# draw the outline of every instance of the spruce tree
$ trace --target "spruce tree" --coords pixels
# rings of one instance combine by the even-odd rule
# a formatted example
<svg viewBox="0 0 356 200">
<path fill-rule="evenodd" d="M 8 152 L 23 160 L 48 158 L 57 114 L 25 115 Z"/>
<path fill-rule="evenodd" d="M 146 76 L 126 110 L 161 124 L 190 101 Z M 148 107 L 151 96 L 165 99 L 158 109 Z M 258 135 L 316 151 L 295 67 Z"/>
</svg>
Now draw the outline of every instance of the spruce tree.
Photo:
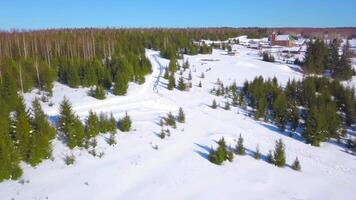
<svg viewBox="0 0 356 200">
<path fill-rule="evenodd" d="M 278 127 L 279 127 L 283 132 L 288 119 L 287 104 L 287 99 L 284 93 L 280 93 L 277 97 L 273 104 L 273 115 L 274 119 L 276 122 Z"/>
<path fill-rule="evenodd" d="M 113 93 L 116 95 L 125 95 L 127 91 L 128 87 L 128 81 L 126 76 L 125 78 L 125 75 L 121 73 L 118 73 L 116 76 L 115 84 L 113 89 Z"/>
<path fill-rule="evenodd" d="M 99 85 L 95 87 L 95 89 L 92 88 L 89 93 L 90 95 L 91 96 L 97 99 L 102 100 L 106 98 L 106 92 L 104 88 L 100 85 Z"/>
<path fill-rule="evenodd" d="M 56 132 L 54 128 L 50 125 L 47 117 L 43 111 L 38 100 L 39 99 L 35 99 L 32 104 L 33 116 L 31 122 L 33 129 L 33 130 L 31 134 L 30 144 L 31 146 L 29 162 L 32 166 L 35 166 L 41 162 L 43 161 L 41 160 L 48 159 L 51 155 L 52 149 L 51 142 L 55 137 Z"/>
<path fill-rule="evenodd" d="M 199 80 L 198 87 L 200 87 L 201 89 L 202 85 L 201 80 L 200 82 Z"/>
<path fill-rule="evenodd" d="M 110 132 L 112 134 L 116 134 L 117 132 L 117 127 L 116 125 L 117 123 L 112 113 L 110 115 L 110 119 L 108 121 L 108 132 Z"/>
<path fill-rule="evenodd" d="M 292 169 L 297 170 L 295 171 L 300 171 L 301 169 L 300 163 L 298 159 L 298 157 L 296 157 L 296 158 L 292 165 Z"/>
<path fill-rule="evenodd" d="M 26 163 L 30 161 L 31 153 L 31 134 L 33 130 L 32 130 L 30 118 L 27 111 L 22 97 L 20 96 L 17 103 L 16 110 L 16 115 L 12 122 L 12 136 L 14 139 L 16 146 L 16 147 L 20 154 L 22 161 L 23 159 Z"/>
<path fill-rule="evenodd" d="M 192 75 L 190 70 L 189 72 L 188 76 L 188 80 L 192 81 L 190 80 L 192 80 Z"/>
<path fill-rule="evenodd" d="M 174 74 L 172 74 L 169 76 L 168 83 L 168 90 L 173 90 L 175 87 L 176 86 L 175 81 Z"/>
<path fill-rule="evenodd" d="M 211 108 L 216 109 L 217 108 L 217 104 L 215 98 L 212 103 Z"/>
<path fill-rule="evenodd" d="M 163 139 L 165 138 L 166 134 L 164 130 L 162 128 L 161 131 L 159 135 L 160 138 Z"/>
<path fill-rule="evenodd" d="M 185 115 L 183 110 L 180 106 L 178 115 L 177 120 L 179 123 L 184 123 L 185 121 Z"/>
<path fill-rule="evenodd" d="M 274 164 L 279 167 L 284 167 L 286 161 L 285 154 L 285 146 L 282 140 L 283 139 L 280 139 L 276 141 L 274 153 L 273 158 L 274 156 Z"/>
<path fill-rule="evenodd" d="M 228 152 L 226 148 L 226 144 L 224 138 L 221 138 L 218 142 L 218 148 L 216 150 L 212 149 L 211 149 L 208 157 L 209 161 L 210 161 L 215 164 L 220 165 L 227 159 L 227 156 Z"/>
<path fill-rule="evenodd" d="M 166 123 L 166 125 L 168 125 L 174 127 L 176 127 L 176 122 L 174 117 L 172 113 L 170 111 L 165 119 Z"/>
<path fill-rule="evenodd" d="M 60 105 L 59 127 L 59 129 L 66 137 L 68 147 L 72 149 L 77 146 L 81 146 L 83 145 L 84 133 L 84 129 L 82 124 L 78 116 L 76 116 L 72 110 L 72 107 L 69 101 L 65 98 L 64 99 Z"/>
<path fill-rule="evenodd" d="M 267 162 L 273 164 L 275 163 L 273 155 L 271 149 L 267 155 Z"/>
<path fill-rule="evenodd" d="M 20 158 L 20 156 L 14 146 L 13 142 L 9 136 L 8 131 L 9 133 L 9 120 L 1 115 L 0 116 L 0 169 L 0 182 L 4 180 L 11 179 L 15 180 L 19 178 L 22 174 L 22 170 L 19 166 Z"/>
<path fill-rule="evenodd" d="M 291 123 L 291 129 L 292 131 L 296 131 L 297 128 L 299 124 L 300 113 L 298 107 L 294 104 L 296 103 L 292 103 L 292 104 L 289 109 L 289 116 L 288 118 Z"/>
<path fill-rule="evenodd" d="M 182 91 L 186 90 L 186 83 L 185 85 L 184 80 L 182 76 L 181 76 L 178 81 L 178 89 Z"/>
<path fill-rule="evenodd" d="M 347 41 L 347 43 L 343 48 L 343 53 L 341 56 L 338 67 L 335 69 L 334 73 L 334 77 L 339 79 L 342 80 L 347 80 L 351 78 L 353 74 L 352 68 L 349 55 L 349 44 Z"/>
<path fill-rule="evenodd" d="M 94 137 L 98 135 L 100 131 L 100 125 L 98 116 L 91 110 L 89 111 L 89 115 L 87 119 L 86 130 L 86 134 L 88 139 Z"/>
<path fill-rule="evenodd" d="M 122 119 L 121 118 L 118 122 L 118 126 L 120 131 L 125 132 L 126 132 L 130 131 L 132 122 L 130 117 L 127 113 L 127 111 L 125 115 Z"/>
<path fill-rule="evenodd" d="M 245 155 L 245 148 L 244 148 L 242 135 L 240 133 L 240 135 L 237 142 L 236 149 L 236 153 L 239 155 Z"/>
</svg>

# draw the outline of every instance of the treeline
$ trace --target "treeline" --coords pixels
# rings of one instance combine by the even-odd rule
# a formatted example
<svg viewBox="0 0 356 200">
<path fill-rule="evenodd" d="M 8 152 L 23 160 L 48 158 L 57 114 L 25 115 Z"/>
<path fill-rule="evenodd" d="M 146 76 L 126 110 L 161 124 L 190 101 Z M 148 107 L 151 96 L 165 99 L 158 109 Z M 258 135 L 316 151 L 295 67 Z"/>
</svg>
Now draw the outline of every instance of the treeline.
<svg viewBox="0 0 356 200">
<path fill-rule="evenodd" d="M 221 40 L 241 34 L 246 34 L 252 36 L 259 36 L 266 35 L 266 29 L 229 29 L 224 29 L 67 29 L 13 32 L 0 32 L 0 81 L 6 78 L 14 80 L 17 88 L 25 92 L 35 87 L 45 90 L 51 91 L 53 81 L 57 80 L 73 87 L 81 86 L 101 86 L 108 89 L 113 85 L 120 85 L 120 89 L 114 89 L 114 93 L 121 95 L 126 93 L 127 82 L 132 81 L 139 83 L 144 83 L 144 75 L 150 73 L 152 67 L 145 56 L 145 48 L 160 50 L 163 57 L 170 58 L 177 58 L 183 53 L 188 54 L 207 53 L 211 52 L 211 48 L 204 44 L 193 43 L 202 39 Z"/>
<path fill-rule="evenodd" d="M 213 89 L 211 93 L 231 97 L 233 105 L 250 106 L 253 110 L 253 114 L 256 119 L 262 119 L 273 122 L 283 131 L 289 129 L 292 135 L 299 128 L 307 143 L 317 146 L 322 142 L 332 138 L 339 139 L 345 135 L 346 131 L 345 127 L 350 126 L 355 122 L 356 102 L 353 88 L 345 88 L 339 81 L 326 78 L 308 77 L 300 81 L 293 80 L 288 82 L 284 88 L 279 85 L 276 78 L 264 80 L 261 76 L 250 82 L 245 82 L 242 88 L 238 89 L 236 84 L 226 87 L 218 80 L 218 87 Z"/>
<path fill-rule="evenodd" d="M 309 42 L 304 62 L 302 64 L 304 70 L 308 73 L 312 73 L 321 74 L 328 70 L 331 74 L 332 77 L 341 80 L 347 80 L 351 78 L 355 73 L 352 68 L 350 58 L 350 47 L 348 42 L 343 46 L 341 55 L 339 55 L 340 41 L 335 39 L 327 45 L 324 41 L 319 39 L 315 39 L 317 40 Z"/>
</svg>

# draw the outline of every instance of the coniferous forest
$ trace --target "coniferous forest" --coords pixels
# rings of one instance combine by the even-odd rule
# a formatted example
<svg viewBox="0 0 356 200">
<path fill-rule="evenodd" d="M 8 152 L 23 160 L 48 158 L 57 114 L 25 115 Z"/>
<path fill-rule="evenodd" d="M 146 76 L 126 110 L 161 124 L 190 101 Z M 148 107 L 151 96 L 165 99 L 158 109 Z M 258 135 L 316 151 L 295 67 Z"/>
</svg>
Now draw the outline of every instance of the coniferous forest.
<svg viewBox="0 0 356 200">
<path fill-rule="evenodd" d="M 193 43 L 201 39 L 222 40 L 240 34 L 245 34 L 255 37 L 266 36 L 266 29 L 250 29 L 242 30 L 217 28 L 219 29 L 65 29 L 0 32 L 0 164 L 0 181 L 7 179 L 17 179 L 23 174 L 19 164 L 21 160 L 33 166 L 38 165 L 42 160 L 50 158 L 52 149 L 51 142 L 56 136 L 63 138 L 69 148 L 82 147 L 88 149 L 95 144 L 95 136 L 101 133 L 108 132 L 115 135 L 117 127 L 125 131 L 130 131 L 131 122 L 128 115 L 118 122 L 111 114 L 110 118 L 104 114 L 99 115 L 90 111 L 87 121 L 83 124 L 79 118 L 73 111 L 68 100 L 64 99 L 60 106 L 59 124 L 53 127 L 43 111 L 37 98 L 30 108 L 26 107 L 21 94 L 37 88 L 51 95 L 54 80 L 72 87 L 85 87 L 94 86 L 89 95 L 104 100 L 106 91 L 110 91 L 116 95 L 125 95 L 130 81 L 140 84 L 145 83 L 145 76 L 151 72 L 151 64 L 145 56 L 145 48 L 159 50 L 162 57 L 174 60 L 180 58 L 182 54 L 211 53 L 212 47 Z M 75 159 L 68 156 L 68 163 L 73 163 Z M 116 143 L 111 136 L 110 144 Z M 91 150 L 93 155 L 97 154 Z"/>
</svg>

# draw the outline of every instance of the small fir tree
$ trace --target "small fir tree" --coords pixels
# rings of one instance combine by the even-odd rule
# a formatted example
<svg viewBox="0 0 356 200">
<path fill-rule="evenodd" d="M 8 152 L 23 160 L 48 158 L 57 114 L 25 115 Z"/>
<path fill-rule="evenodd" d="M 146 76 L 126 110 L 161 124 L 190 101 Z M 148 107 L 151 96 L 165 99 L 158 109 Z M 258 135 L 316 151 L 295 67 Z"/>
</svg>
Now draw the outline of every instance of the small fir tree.
<svg viewBox="0 0 356 200">
<path fill-rule="evenodd" d="M 182 91 L 186 90 L 186 85 L 182 76 L 181 76 L 178 81 L 178 89 Z"/>
<path fill-rule="evenodd" d="M 127 111 L 125 115 L 122 119 L 121 118 L 118 122 L 118 126 L 119 130 L 123 132 L 127 132 L 130 131 L 132 123 L 130 116 L 127 113 Z"/>
<path fill-rule="evenodd" d="M 245 155 L 245 148 L 244 148 L 242 135 L 240 134 L 239 138 L 238 139 L 236 149 L 236 153 L 239 155 Z"/>
<path fill-rule="evenodd" d="M 179 123 L 185 123 L 185 114 L 182 108 L 180 106 L 178 115 L 177 120 Z"/>
<path fill-rule="evenodd" d="M 216 109 L 217 108 L 217 104 L 215 98 L 212 103 L 211 108 Z"/>
<path fill-rule="evenodd" d="M 301 170 L 301 166 L 299 161 L 297 156 L 296 158 L 292 165 L 292 169 L 297 170 L 295 171 L 300 171 Z"/>
</svg>

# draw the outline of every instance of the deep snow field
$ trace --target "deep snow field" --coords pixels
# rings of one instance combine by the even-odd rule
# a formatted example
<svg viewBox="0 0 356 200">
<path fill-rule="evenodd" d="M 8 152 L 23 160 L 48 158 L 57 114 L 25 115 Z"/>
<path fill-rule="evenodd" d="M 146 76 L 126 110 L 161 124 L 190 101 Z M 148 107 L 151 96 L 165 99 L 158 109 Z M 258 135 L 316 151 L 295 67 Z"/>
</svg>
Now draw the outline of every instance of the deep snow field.
<svg viewBox="0 0 356 200">
<path fill-rule="evenodd" d="M 23 181 L 6 181 L 0 184 L 0 199 L 21 199 L 25 200 L 36 199 L 54 199 L 58 200 L 77 199 L 95 200 L 126 199 L 289 199 L 300 200 L 355 199 L 356 179 L 356 157 L 345 152 L 343 148 L 332 142 L 323 143 L 319 148 L 305 144 L 300 137 L 290 138 L 287 133 L 282 133 L 273 125 L 254 120 L 247 115 L 244 110 L 234 107 L 228 111 L 221 108 L 214 110 L 209 107 L 214 97 L 222 107 L 226 101 L 209 93 L 218 78 L 226 85 L 235 81 L 239 87 L 246 80 L 251 80 L 260 75 L 266 78 L 276 76 L 282 85 L 290 79 L 299 79 L 303 76 L 298 72 L 297 67 L 260 61 L 257 51 L 237 45 L 233 47 L 240 53 L 236 56 L 230 56 L 220 50 L 214 50 L 212 55 L 184 56 L 189 59 L 193 86 L 188 93 L 176 90 L 170 91 L 166 89 L 167 81 L 161 77 L 161 69 L 168 64 L 168 60 L 160 58 L 158 52 L 146 50 L 153 67 L 153 73 L 146 77 L 146 82 L 142 85 L 130 84 L 127 96 L 114 96 L 109 94 L 105 100 L 97 100 L 87 95 L 88 88 L 73 89 L 56 82 L 53 91 L 53 97 L 49 99 L 54 105 L 43 104 L 43 109 L 55 122 L 59 104 L 65 95 L 71 102 L 74 110 L 84 121 L 90 109 L 96 112 L 113 113 L 116 118 L 121 118 L 127 111 L 133 121 L 133 130 L 128 133 L 117 132 L 115 146 L 109 146 L 106 141 L 109 135 L 99 135 L 97 153 L 104 152 L 103 158 L 94 157 L 85 150 L 76 149 L 71 151 L 58 140 L 54 140 L 53 159 L 47 160 L 35 168 L 22 164 L 24 170 Z M 240 133 L 243 137 L 248 154 L 244 156 L 236 156 L 233 162 L 226 162 L 221 166 L 214 165 L 207 160 L 209 148 L 216 145 L 217 140 L 223 136 L 229 145 L 234 146 Z M 255 160 L 251 155 L 258 144 L 263 157 L 274 148 L 275 140 L 282 138 L 286 146 L 287 165 L 291 165 L 297 155 L 301 163 L 302 171 L 296 172 L 289 167 L 279 168 L 267 163 L 264 159 Z M 171 110 L 176 115 L 179 107 L 183 108 L 186 115 L 186 123 L 177 125 L 177 129 L 171 129 L 171 136 L 162 140 L 158 136 L 160 131 L 159 120 Z M 74 165 L 67 166 L 64 161 L 64 157 L 72 152 L 77 158 Z M 25 101 L 29 104 L 37 94 L 35 90 L 25 95 Z M 203 88 L 196 87 L 200 80 Z M 199 78 L 204 71 L 205 79 Z M 188 78 L 188 70 L 183 75 Z"/>
</svg>

